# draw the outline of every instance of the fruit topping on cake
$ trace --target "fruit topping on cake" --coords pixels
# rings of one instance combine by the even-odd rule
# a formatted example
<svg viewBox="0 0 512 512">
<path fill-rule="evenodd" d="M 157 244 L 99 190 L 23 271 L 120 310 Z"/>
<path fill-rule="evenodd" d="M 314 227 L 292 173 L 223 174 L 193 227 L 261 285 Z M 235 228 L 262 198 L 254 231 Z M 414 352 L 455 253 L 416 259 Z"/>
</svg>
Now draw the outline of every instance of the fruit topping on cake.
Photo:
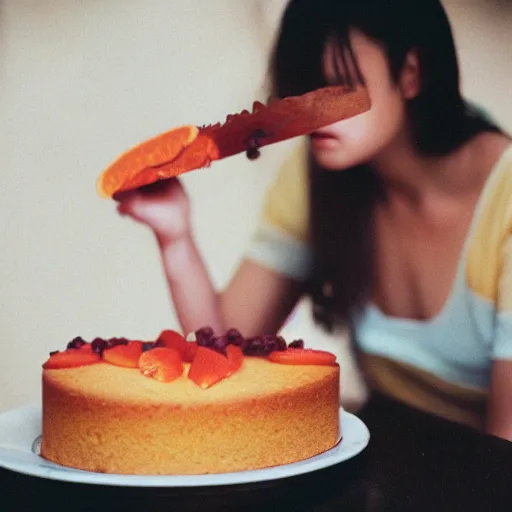
<svg viewBox="0 0 512 512">
<path fill-rule="evenodd" d="M 196 342 L 188 342 L 184 336 L 173 330 L 163 330 L 160 334 L 155 343 L 154 347 L 160 347 L 172 348 L 178 351 L 181 355 L 183 362 L 192 362 L 198 346 Z"/>
<path fill-rule="evenodd" d="M 265 356 L 275 351 L 283 351 L 287 349 L 286 341 L 280 336 L 264 335 L 248 338 L 246 339 L 246 343 L 244 349 L 244 353 L 248 355 L 261 356 Z"/>
<path fill-rule="evenodd" d="M 304 341 L 301 339 L 297 339 L 299 340 L 295 340 L 288 345 L 288 348 L 301 349 L 305 348 L 304 347 Z"/>
<path fill-rule="evenodd" d="M 210 327 L 205 327 L 196 331 L 196 343 L 200 346 L 206 347 L 226 355 L 226 347 L 232 345 L 240 347 L 242 351 L 245 355 L 260 356 L 265 356 L 276 350 L 286 350 L 287 346 L 286 342 L 282 336 L 266 335 L 246 338 L 236 329 L 230 329 L 224 335 L 216 336 Z"/>
<path fill-rule="evenodd" d="M 226 349 L 226 354 L 229 364 L 230 369 L 229 376 L 237 372 L 242 366 L 244 359 L 244 355 L 241 348 L 235 345 L 228 345 Z"/>
<path fill-rule="evenodd" d="M 89 346 L 89 344 L 81 337 L 76 337 L 67 344 L 67 349 L 79 349 L 85 346 Z"/>
<path fill-rule="evenodd" d="M 284 351 L 276 351 L 271 353 L 268 357 L 269 360 L 276 363 L 292 365 L 332 365 L 336 364 L 336 356 L 329 352 L 321 350 L 297 348 L 289 348 Z"/>
<path fill-rule="evenodd" d="M 336 365 L 336 355 L 326 351 L 304 348 L 304 341 L 300 338 L 288 344 L 282 336 L 268 335 L 245 337 L 236 329 L 230 329 L 223 334 L 217 336 L 211 327 L 204 327 L 194 332 L 187 338 L 175 330 L 163 330 L 154 341 L 140 341 L 123 338 L 95 338 L 89 343 L 81 337 L 76 337 L 68 343 L 65 352 L 52 352 L 49 359 L 43 365 L 43 369 L 58 369 L 78 367 L 100 362 L 131 369 L 137 369 L 144 375 L 162 382 L 170 382 L 182 376 L 186 376 L 202 389 L 206 389 L 238 372 L 242 368 L 245 357 L 258 357 L 273 363 L 289 365 Z M 184 370 L 184 364 L 190 364 L 188 375 Z"/>
<path fill-rule="evenodd" d="M 43 365 L 43 369 L 58 369 L 79 367 L 101 362 L 101 356 L 90 351 L 77 349 L 68 349 L 61 352 L 52 352 L 48 360 Z"/>
<path fill-rule="evenodd" d="M 157 347 L 143 353 L 140 357 L 138 364 L 143 375 L 150 377 L 162 382 L 171 382 L 179 377 L 183 374 L 183 366 L 180 353 L 175 349 L 163 347 Z"/>
<path fill-rule="evenodd" d="M 143 351 L 143 342 L 139 341 L 131 341 L 126 344 L 121 344 L 112 346 L 103 350 L 102 355 L 104 361 L 117 366 L 132 368 L 139 368 L 139 360 Z"/>
<path fill-rule="evenodd" d="M 233 363 L 224 355 L 212 349 L 201 346 L 199 346 L 196 353 L 189 370 L 188 376 L 195 384 L 204 389 L 208 388 L 214 384 L 227 377 L 232 373 Z"/>
</svg>

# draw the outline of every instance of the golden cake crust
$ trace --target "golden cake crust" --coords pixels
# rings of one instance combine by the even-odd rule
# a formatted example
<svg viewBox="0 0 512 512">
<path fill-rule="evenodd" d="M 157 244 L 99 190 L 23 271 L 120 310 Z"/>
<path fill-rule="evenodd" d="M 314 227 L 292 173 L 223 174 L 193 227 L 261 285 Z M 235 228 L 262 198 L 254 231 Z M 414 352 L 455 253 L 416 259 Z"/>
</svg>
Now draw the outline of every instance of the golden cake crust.
<svg viewBox="0 0 512 512">
<path fill-rule="evenodd" d="M 186 377 L 188 364 L 183 376 L 170 383 L 163 383 L 146 377 L 137 369 L 128 369 L 102 363 L 76 368 L 43 371 L 43 433 L 41 451 L 43 457 L 63 465 L 92 471 L 125 474 L 194 474 L 219 473 L 255 469 L 285 464 L 308 458 L 333 447 L 339 438 L 339 366 L 301 366 L 277 364 L 258 357 L 246 357 L 242 368 L 231 376 L 207 389 L 201 389 Z"/>
</svg>

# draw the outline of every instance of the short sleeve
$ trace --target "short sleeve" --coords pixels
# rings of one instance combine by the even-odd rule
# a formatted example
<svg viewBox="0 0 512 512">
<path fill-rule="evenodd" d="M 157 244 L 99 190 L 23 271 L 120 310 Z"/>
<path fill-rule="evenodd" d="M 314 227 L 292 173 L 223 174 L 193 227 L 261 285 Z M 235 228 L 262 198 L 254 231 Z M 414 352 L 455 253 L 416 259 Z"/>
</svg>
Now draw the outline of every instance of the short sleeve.
<svg viewBox="0 0 512 512">
<path fill-rule="evenodd" d="M 501 262 L 502 266 L 500 274 L 498 289 L 498 297 L 496 321 L 495 334 L 493 344 L 493 358 L 498 359 L 512 359 L 512 235 L 509 235 L 503 245 L 502 258 Z"/>
<path fill-rule="evenodd" d="M 483 323 L 477 321 L 483 329 L 482 333 L 483 339 L 489 340 L 489 356 L 494 359 L 512 359 L 512 145 L 508 145 L 488 178 L 476 207 L 474 225 L 471 229 L 466 259 L 466 283 L 471 294 L 480 299 L 480 311 L 486 312 L 484 316 L 477 314 L 473 318 L 489 318 Z"/>
<path fill-rule="evenodd" d="M 311 256 L 308 244 L 308 220 L 309 212 L 307 158 L 307 145 L 302 143 L 294 149 L 285 160 L 265 196 L 258 224 L 246 254 L 246 258 L 288 277 L 299 280 L 307 279 L 311 266 Z"/>
</svg>

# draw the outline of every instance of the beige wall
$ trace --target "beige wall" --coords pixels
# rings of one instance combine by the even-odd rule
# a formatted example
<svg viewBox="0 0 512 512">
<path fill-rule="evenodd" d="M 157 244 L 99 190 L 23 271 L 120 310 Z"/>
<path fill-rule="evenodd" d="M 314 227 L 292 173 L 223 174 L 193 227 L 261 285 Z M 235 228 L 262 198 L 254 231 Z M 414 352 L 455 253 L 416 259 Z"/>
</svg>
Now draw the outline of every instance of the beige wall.
<svg viewBox="0 0 512 512">
<path fill-rule="evenodd" d="M 0 260 L 0 410 L 39 399 L 40 365 L 50 350 L 59 349 L 71 337 L 120 336 L 152 338 L 163 328 L 176 326 L 153 238 L 145 228 L 116 215 L 114 203 L 97 198 L 94 182 L 102 168 L 125 149 L 150 136 L 183 123 L 201 124 L 222 119 L 225 114 L 248 107 L 254 98 L 263 99 L 266 50 L 284 0 L 195 0 L 151 1 L 9 0 L 1 2 L 0 33 L 1 84 L 0 107 L 2 171 L 0 193 L 2 250 Z M 250 235 L 263 193 L 291 142 L 265 149 L 260 160 L 251 163 L 239 155 L 187 176 L 184 181 L 194 201 L 193 217 L 197 238 L 217 286 L 224 285 L 239 260 Z M 512 107 L 505 49 L 512 44 L 511 18 L 498 11 L 482 11 L 478 2 L 449 2 L 460 46 L 465 88 L 472 99 L 479 101 L 512 131 Z M 286 329 L 289 336 L 300 334 L 347 357 L 342 345 L 319 334 L 302 313 Z M 352 383 L 352 366 L 344 364 L 343 385 L 348 396 L 362 397 L 362 386 Z"/>
</svg>

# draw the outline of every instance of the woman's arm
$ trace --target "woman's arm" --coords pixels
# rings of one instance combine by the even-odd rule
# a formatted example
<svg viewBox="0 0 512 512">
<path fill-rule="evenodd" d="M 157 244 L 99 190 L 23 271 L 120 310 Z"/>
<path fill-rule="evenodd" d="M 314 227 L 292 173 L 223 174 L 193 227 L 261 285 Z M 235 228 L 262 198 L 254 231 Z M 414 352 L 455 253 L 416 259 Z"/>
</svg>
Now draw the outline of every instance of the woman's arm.
<svg viewBox="0 0 512 512">
<path fill-rule="evenodd" d="M 246 336 L 265 333 L 272 334 L 276 333 L 285 321 L 300 297 L 302 290 L 301 283 L 280 275 L 249 260 L 244 260 L 226 290 L 219 295 L 215 290 L 191 234 L 188 234 L 178 240 L 165 241 L 159 240 L 163 263 L 172 298 L 183 332 L 188 333 L 206 325 L 210 326 L 217 332 L 223 332 L 229 328 L 236 328 Z"/>
<path fill-rule="evenodd" d="M 512 360 L 495 360 L 492 366 L 491 383 L 489 392 L 488 407 L 485 430 L 490 434 L 512 441 Z"/>
<path fill-rule="evenodd" d="M 265 333 L 272 334 L 278 331 L 297 302 L 302 292 L 302 284 L 298 281 L 282 275 L 252 261 L 244 260 L 226 290 L 220 294 L 215 290 L 193 238 L 190 226 L 188 198 L 179 181 L 174 179 L 152 185 L 139 190 L 117 195 L 119 213 L 127 215 L 151 228 L 156 237 L 172 299 L 183 332 L 188 333 L 204 326 L 210 326 L 218 333 L 233 327 L 237 328 L 246 336 Z"/>
<path fill-rule="evenodd" d="M 288 278 L 249 260 L 244 260 L 227 288 L 220 297 L 221 314 L 225 327 L 235 326 L 246 336 L 277 333 L 297 303 L 303 292 L 303 283 Z"/>
</svg>

